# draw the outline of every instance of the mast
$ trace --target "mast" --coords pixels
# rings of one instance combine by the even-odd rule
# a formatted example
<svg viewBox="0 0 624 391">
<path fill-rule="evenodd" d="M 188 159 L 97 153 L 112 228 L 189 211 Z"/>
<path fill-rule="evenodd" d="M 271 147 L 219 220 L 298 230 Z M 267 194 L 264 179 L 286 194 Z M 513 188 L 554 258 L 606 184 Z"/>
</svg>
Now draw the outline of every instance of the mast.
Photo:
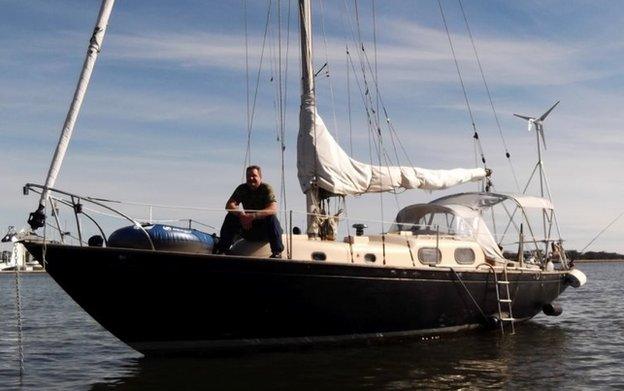
<svg viewBox="0 0 624 391">
<path fill-rule="evenodd" d="M 318 113 L 315 98 L 314 75 L 312 52 L 312 29 L 310 0 L 299 0 L 301 44 L 302 76 L 302 87 L 299 130 L 297 141 L 297 164 L 298 176 L 301 187 L 306 196 L 307 212 L 307 232 L 309 237 L 319 236 L 320 224 L 327 220 L 320 201 L 322 197 L 335 195 L 340 196 L 389 191 L 397 188 L 434 190 L 446 188 L 470 181 L 482 180 L 489 175 L 484 168 L 468 169 L 434 170 L 408 166 L 376 166 L 360 162 L 352 158 L 343 150 L 330 133 Z"/>
<path fill-rule="evenodd" d="M 302 77 L 301 110 L 307 107 L 312 107 L 316 112 L 316 107 L 314 85 L 314 78 L 312 52 L 312 33 L 311 10 L 310 0 L 299 0 L 301 45 Z M 316 237 L 319 233 L 319 219 L 317 215 L 320 213 L 320 203 L 319 190 L 315 182 L 309 188 L 305 193 L 306 197 L 307 225 L 307 232 L 309 236 Z"/>
<path fill-rule="evenodd" d="M 32 229 L 35 230 L 41 227 L 45 224 L 45 213 L 44 213 L 46 201 L 49 195 L 49 189 L 54 187 L 58 175 L 77 120 L 96 60 L 101 49 L 109 18 L 114 4 L 114 0 L 103 0 L 100 9 L 97 21 L 88 46 L 87 53 L 79 79 L 69 110 L 67 114 L 59 140 L 50 166 L 48 172 L 44 190 L 41 195 L 38 207 L 36 211 L 31 213 L 29 217 L 28 222 Z"/>
<path fill-rule="evenodd" d="M 312 34 L 311 11 L 310 0 L 299 0 L 300 18 L 301 49 L 302 71 L 302 103 L 305 96 L 309 96 L 312 100 L 312 104 L 315 104 L 314 89 L 314 80 L 312 54 Z"/>
</svg>

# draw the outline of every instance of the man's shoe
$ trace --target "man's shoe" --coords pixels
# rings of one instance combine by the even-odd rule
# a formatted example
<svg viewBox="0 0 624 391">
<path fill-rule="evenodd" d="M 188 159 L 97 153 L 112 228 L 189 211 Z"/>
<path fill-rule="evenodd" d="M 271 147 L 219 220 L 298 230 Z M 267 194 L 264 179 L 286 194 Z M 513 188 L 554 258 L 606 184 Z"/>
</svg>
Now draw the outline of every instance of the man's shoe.
<svg viewBox="0 0 624 391">
<path fill-rule="evenodd" d="M 281 259 L 282 258 L 282 254 L 280 253 L 272 253 L 269 258 L 277 259 Z"/>
</svg>

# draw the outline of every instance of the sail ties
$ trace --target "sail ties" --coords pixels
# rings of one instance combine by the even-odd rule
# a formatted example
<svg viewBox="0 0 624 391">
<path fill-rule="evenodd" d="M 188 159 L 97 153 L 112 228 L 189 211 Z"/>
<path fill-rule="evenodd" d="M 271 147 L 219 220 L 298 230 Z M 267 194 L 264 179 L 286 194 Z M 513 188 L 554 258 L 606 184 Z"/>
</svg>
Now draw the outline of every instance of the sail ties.
<svg viewBox="0 0 624 391">
<path fill-rule="evenodd" d="M 90 40 L 89 50 L 99 53 L 101 52 L 101 45 L 99 41 L 102 39 L 98 39 L 98 34 L 102 33 L 105 30 L 97 25 L 94 29 L 92 36 Z"/>
</svg>

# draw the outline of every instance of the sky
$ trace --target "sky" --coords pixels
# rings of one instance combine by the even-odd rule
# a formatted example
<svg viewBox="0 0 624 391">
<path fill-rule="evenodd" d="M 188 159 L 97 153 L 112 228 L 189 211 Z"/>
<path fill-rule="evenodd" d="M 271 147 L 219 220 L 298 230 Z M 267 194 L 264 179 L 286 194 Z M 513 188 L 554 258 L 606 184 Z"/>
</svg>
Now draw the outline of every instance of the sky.
<svg viewBox="0 0 624 391">
<path fill-rule="evenodd" d="M 179 205 L 203 208 L 192 217 L 215 227 L 221 223 L 223 205 L 242 177 L 248 134 L 248 110 L 254 107 L 250 154 L 252 162 L 263 166 L 264 179 L 278 189 L 282 182 L 276 113 L 276 89 L 283 86 L 286 210 L 304 211 L 305 203 L 296 176 L 296 138 L 300 87 L 297 4 L 291 1 L 158 1 L 118 1 L 112 13 L 106 37 L 56 187 L 76 194 L 155 205 Z M 526 183 L 537 161 L 535 136 L 513 113 L 540 115 L 556 101 L 562 101 L 545 122 L 546 145 L 544 164 L 560 226 L 568 249 L 581 249 L 624 210 L 620 197 L 624 189 L 623 85 L 624 41 L 621 30 L 624 12 L 619 1 L 548 0 L 513 2 L 499 0 L 462 2 L 502 129 L 501 139 L 457 0 L 441 1 L 488 166 L 494 170 L 495 191 L 515 192 Z M 381 98 L 412 164 L 429 168 L 475 167 L 471 123 L 437 1 L 357 1 L 359 30 L 352 1 L 313 1 L 315 70 L 329 64 L 316 78 L 319 111 L 342 146 L 361 161 L 369 162 L 369 134 L 354 71 L 347 66 L 346 46 L 356 54 L 355 36 L 358 31 L 376 75 Z M 95 0 L 0 0 L 0 228 L 25 226 L 27 215 L 37 207 L 37 195 L 21 195 L 24 183 L 43 183 L 72 97 L 100 5 Z M 451 190 L 363 196 L 348 200 L 349 221 L 392 220 L 399 207 L 431 200 L 452 192 L 478 190 L 470 183 Z M 588 250 L 624 251 L 624 217 L 613 224 Z M 165 208 L 151 208 L 155 218 L 179 216 Z M 131 206 L 132 216 L 143 217 L 149 213 L 147 207 Z M 303 225 L 301 213 L 295 213 L 295 225 Z M 62 223 L 71 226 L 73 217 L 66 215 Z M 260 61 L 267 24 L 264 55 Z M 538 192 L 534 182 L 528 190 Z"/>
</svg>

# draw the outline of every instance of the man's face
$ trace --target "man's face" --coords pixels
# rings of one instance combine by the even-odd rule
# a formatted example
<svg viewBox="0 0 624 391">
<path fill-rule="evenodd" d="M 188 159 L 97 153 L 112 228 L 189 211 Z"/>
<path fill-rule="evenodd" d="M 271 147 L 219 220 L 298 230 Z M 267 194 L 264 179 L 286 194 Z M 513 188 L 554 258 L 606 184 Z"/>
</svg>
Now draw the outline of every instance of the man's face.
<svg viewBox="0 0 624 391">
<path fill-rule="evenodd" d="M 257 169 L 252 169 L 247 171 L 246 176 L 246 182 L 248 186 L 254 190 L 258 188 L 262 182 L 262 178 L 260 173 L 259 173 Z"/>
</svg>

